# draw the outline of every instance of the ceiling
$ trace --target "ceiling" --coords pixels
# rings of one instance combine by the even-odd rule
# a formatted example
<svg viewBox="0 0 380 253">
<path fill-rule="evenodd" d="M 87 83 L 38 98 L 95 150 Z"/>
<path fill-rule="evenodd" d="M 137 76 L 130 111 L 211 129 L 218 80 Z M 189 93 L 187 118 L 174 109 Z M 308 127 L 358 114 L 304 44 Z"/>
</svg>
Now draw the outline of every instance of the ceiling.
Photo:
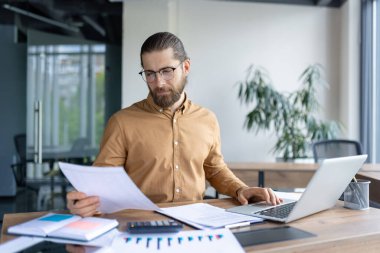
<svg viewBox="0 0 380 253">
<path fill-rule="evenodd" d="M 122 30 L 122 4 L 123 0 L 0 0 L 0 24 L 11 24 L 17 27 L 18 41 L 26 41 L 27 30 L 31 29 L 74 37 L 114 44 L 121 44 Z M 217 0 L 220 1 L 255 2 L 270 3 L 291 4 L 334 7 L 339 7 L 347 0 Z"/>
<path fill-rule="evenodd" d="M 0 24 L 10 24 L 17 26 L 19 35 L 26 40 L 27 29 L 31 29 L 85 39 L 98 41 L 113 44 L 121 44 L 122 28 L 122 2 L 111 2 L 107 0 L 0 0 Z"/>
<path fill-rule="evenodd" d="M 347 0 L 218 0 L 221 1 L 225 1 L 244 2 L 254 2 L 269 3 L 288 4 L 306 5 L 313 6 L 319 6 L 336 7 L 340 7 Z"/>
</svg>

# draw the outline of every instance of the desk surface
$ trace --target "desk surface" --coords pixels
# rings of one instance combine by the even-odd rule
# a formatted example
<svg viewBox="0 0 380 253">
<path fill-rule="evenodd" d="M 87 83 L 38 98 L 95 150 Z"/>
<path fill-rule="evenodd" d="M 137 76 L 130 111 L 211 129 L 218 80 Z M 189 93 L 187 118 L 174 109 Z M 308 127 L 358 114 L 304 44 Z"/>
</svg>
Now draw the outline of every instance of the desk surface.
<svg viewBox="0 0 380 253">
<path fill-rule="evenodd" d="M 272 171 L 301 172 L 314 172 L 319 168 L 320 164 L 316 163 L 302 163 L 280 162 L 227 162 L 228 167 L 232 170 L 239 170 L 262 171 Z M 362 168 L 359 172 L 380 172 L 380 164 L 364 164 Z"/>
<path fill-rule="evenodd" d="M 312 233 L 318 235 L 311 238 L 271 243 L 247 247 L 245 248 L 246 252 L 303 252 L 307 251 L 320 252 L 379 252 L 380 248 L 380 209 L 371 208 L 363 211 L 356 211 L 343 208 L 341 202 L 338 202 L 336 206 L 333 208 L 290 223 L 289 225 Z M 124 229 L 127 221 L 136 220 L 159 220 L 167 218 L 159 214 L 150 211 L 132 210 L 127 210 L 112 214 L 104 215 L 102 217 L 115 218 L 120 222 L 120 230 Z M 8 227 L 39 216 L 44 213 L 40 212 L 38 213 L 8 214 L 4 215 L 4 219 L 1 238 L 2 243 L 15 237 L 3 233 Z M 235 206 L 237 202 L 231 199 L 223 200 L 206 200 L 204 202 L 224 208 Z M 282 224 L 270 222 L 264 222 L 266 223 L 253 225 L 249 227 L 233 230 L 234 232 L 239 231 L 246 231 L 250 229 L 256 229 L 282 226 Z M 192 203 L 194 202 L 183 202 L 174 204 L 160 204 L 161 207 Z M 191 229 L 187 226 L 186 229 Z"/>
<path fill-rule="evenodd" d="M 292 187 L 306 187 L 307 183 L 314 172 L 318 169 L 320 165 L 315 163 L 300 163 L 268 162 L 264 163 L 250 162 L 228 162 L 227 165 L 231 170 L 243 179 L 248 179 L 253 176 L 251 172 L 261 173 L 268 172 L 276 172 L 281 174 L 276 183 L 284 184 L 285 181 Z M 380 187 L 380 164 L 364 164 L 357 174 L 357 178 L 369 180 L 371 181 L 370 188 L 370 200 L 380 203 L 380 191 L 378 190 Z M 261 179 L 259 176 L 259 186 L 264 185 L 263 175 Z M 297 173 L 298 174 L 287 177 L 286 172 Z M 283 188 L 289 187 L 289 185 L 278 187 Z M 250 182 L 245 182 L 249 185 L 254 185 Z"/>
</svg>

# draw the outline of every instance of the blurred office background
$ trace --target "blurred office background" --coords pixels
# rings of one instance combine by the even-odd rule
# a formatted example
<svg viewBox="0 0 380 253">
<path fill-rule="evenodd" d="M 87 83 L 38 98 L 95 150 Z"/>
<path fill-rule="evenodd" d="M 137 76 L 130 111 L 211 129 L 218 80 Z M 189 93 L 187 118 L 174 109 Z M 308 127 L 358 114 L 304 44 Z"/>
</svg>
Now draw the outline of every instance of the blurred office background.
<svg viewBox="0 0 380 253">
<path fill-rule="evenodd" d="M 141 43 L 150 35 L 159 31 L 169 31 L 178 35 L 183 41 L 193 64 L 187 90 L 191 100 L 214 111 L 219 119 L 222 141 L 222 150 L 226 161 L 241 162 L 249 161 L 258 162 L 275 161 L 275 155 L 271 151 L 277 137 L 272 134 L 248 132 L 242 126 L 249 109 L 238 101 L 236 83 L 244 79 L 249 64 L 257 64 L 267 69 L 275 87 L 282 92 L 290 92 L 300 87 L 299 76 L 309 64 L 319 63 L 324 67 L 329 89 L 321 90 L 318 95 L 322 106 L 319 118 L 341 121 L 344 127 L 341 137 L 361 141 L 364 152 L 370 154 L 370 162 L 378 162 L 380 158 L 378 115 L 379 104 L 376 73 L 380 65 L 375 63 L 380 54 L 375 48 L 378 35 L 378 0 L 271 0 L 266 1 L 242 0 L 76 0 L 18 0 L 8 1 L 0 0 L 0 106 L 1 110 L 0 153 L 0 195 L 7 196 L 0 203 L 16 203 L 13 197 L 17 185 L 23 189 L 25 206 L 15 205 L 5 208 L 3 212 L 62 208 L 65 204 L 62 195 L 69 186 L 57 174 L 57 161 L 91 164 L 96 154 L 105 124 L 112 113 L 146 97 L 147 93 L 146 85 L 137 73 L 141 70 L 139 55 Z M 34 157 L 40 149 L 43 157 Z M 38 121 L 42 126 L 42 132 L 38 132 Z"/>
</svg>

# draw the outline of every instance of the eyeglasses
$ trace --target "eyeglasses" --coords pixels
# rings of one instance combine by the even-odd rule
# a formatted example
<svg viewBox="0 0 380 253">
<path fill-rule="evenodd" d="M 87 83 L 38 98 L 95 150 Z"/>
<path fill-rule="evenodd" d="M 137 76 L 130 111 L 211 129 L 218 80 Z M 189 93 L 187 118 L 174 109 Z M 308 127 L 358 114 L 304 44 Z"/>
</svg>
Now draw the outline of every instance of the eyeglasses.
<svg viewBox="0 0 380 253">
<path fill-rule="evenodd" d="M 165 80 L 171 80 L 174 76 L 174 71 L 184 62 L 182 62 L 177 65 L 179 66 L 173 67 L 166 67 L 158 71 L 154 71 L 148 70 L 139 72 L 139 73 L 142 77 L 143 80 L 148 83 L 154 82 L 156 79 L 156 75 L 157 73 L 160 74 L 160 77 Z"/>
</svg>

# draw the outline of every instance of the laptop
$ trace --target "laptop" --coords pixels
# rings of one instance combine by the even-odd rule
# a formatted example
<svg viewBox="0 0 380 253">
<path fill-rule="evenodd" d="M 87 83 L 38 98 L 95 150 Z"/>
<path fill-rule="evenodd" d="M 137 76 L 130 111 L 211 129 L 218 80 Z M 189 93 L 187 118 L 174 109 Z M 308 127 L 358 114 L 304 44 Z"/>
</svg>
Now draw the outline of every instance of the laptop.
<svg viewBox="0 0 380 253">
<path fill-rule="evenodd" d="M 261 204 L 262 205 L 252 204 L 240 206 L 227 209 L 227 211 L 242 214 L 253 216 L 280 222 L 287 223 L 304 217 L 330 208 L 334 206 L 339 198 L 353 178 L 362 166 L 368 155 L 358 155 L 356 156 L 352 156 L 328 159 L 323 160 L 320 166 L 313 176 L 304 192 L 298 201 L 292 200 L 286 200 L 281 204 L 276 206 Z"/>
</svg>

